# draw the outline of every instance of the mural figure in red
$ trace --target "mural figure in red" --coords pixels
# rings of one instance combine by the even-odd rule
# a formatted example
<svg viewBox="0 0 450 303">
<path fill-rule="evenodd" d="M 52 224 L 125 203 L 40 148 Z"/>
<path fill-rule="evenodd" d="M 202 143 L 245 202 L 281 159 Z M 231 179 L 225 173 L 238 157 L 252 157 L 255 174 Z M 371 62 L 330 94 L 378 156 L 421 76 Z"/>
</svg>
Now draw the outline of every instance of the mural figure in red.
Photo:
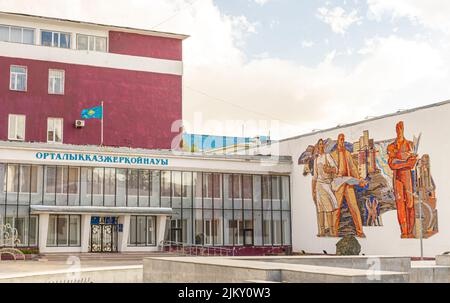
<svg viewBox="0 0 450 303">
<path fill-rule="evenodd" d="M 388 153 L 388 163 L 393 172 L 393 186 L 397 211 L 398 220 L 400 225 L 402 238 L 414 238 L 415 215 L 413 189 L 412 172 L 417 162 L 417 156 L 414 152 L 414 147 L 412 142 L 405 139 L 404 136 L 404 124 L 401 120 L 396 126 L 397 137 L 393 143 L 389 144 L 387 149 Z"/>
</svg>

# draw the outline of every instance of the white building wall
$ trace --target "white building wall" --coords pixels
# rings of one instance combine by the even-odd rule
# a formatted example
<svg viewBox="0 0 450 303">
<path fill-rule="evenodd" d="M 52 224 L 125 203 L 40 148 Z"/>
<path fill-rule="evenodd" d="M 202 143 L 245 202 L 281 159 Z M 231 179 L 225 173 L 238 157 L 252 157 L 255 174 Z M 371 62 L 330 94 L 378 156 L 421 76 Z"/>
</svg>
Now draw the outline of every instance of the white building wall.
<svg viewBox="0 0 450 303">
<path fill-rule="evenodd" d="M 352 143 L 358 141 L 364 130 L 368 130 L 371 138 L 376 142 L 396 138 L 396 123 L 404 120 L 405 130 L 405 138 L 412 141 L 414 135 L 417 136 L 422 133 L 419 150 L 419 156 L 429 153 L 431 161 L 431 173 L 436 185 L 438 220 L 438 233 L 424 240 L 424 256 L 433 256 L 450 250 L 450 189 L 449 185 L 450 169 L 450 141 L 447 134 L 450 130 L 450 102 L 439 105 L 369 121 L 354 125 L 282 141 L 276 145 L 262 149 L 258 152 L 292 156 L 293 166 L 291 178 L 293 247 L 294 251 L 301 251 L 321 253 L 324 249 L 329 253 L 335 253 L 335 245 L 339 238 L 320 238 L 316 236 L 318 232 L 316 216 L 316 210 L 312 197 L 311 175 L 303 176 L 303 165 L 297 165 L 297 161 L 300 155 L 306 150 L 307 146 L 316 144 L 319 138 L 336 140 L 339 133 L 344 133 L 347 141 Z M 416 256 L 420 256 L 420 241 L 416 239 L 401 239 L 396 210 L 382 214 L 383 227 L 362 227 L 367 238 L 358 240 L 362 247 L 361 253 L 368 254 L 386 254 Z"/>
</svg>

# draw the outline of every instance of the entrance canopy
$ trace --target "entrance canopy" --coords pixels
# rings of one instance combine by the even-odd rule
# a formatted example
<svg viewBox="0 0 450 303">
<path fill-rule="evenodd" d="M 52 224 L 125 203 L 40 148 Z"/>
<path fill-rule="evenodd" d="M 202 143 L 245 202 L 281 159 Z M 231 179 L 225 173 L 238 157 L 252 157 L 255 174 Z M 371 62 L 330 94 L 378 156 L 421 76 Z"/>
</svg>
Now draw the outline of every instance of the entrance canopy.
<svg viewBox="0 0 450 303">
<path fill-rule="evenodd" d="M 31 214 L 57 213 L 60 214 L 107 214 L 128 215 L 126 214 L 135 215 L 171 215 L 173 212 L 171 208 L 141 207 L 113 207 L 91 206 L 60 206 L 38 205 L 31 205 L 30 210 Z"/>
</svg>

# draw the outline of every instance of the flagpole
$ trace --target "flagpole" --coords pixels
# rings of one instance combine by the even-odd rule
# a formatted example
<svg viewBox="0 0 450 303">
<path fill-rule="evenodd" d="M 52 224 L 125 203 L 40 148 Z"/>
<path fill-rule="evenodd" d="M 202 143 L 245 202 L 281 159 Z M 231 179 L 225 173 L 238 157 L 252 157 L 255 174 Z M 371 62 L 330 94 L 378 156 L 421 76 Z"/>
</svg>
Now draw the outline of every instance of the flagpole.
<svg viewBox="0 0 450 303">
<path fill-rule="evenodd" d="M 103 146 L 104 139 L 103 138 L 103 129 L 104 123 L 103 125 L 104 116 L 103 118 L 104 114 L 104 103 L 105 102 L 101 101 L 102 112 L 101 125 L 101 146 Z"/>
</svg>

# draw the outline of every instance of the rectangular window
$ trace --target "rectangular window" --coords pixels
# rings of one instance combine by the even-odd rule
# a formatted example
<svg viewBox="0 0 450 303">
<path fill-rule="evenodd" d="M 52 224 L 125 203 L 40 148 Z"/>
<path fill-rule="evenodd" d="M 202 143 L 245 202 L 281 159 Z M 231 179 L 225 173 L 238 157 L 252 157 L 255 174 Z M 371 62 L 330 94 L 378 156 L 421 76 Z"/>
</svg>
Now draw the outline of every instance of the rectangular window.
<svg viewBox="0 0 450 303">
<path fill-rule="evenodd" d="M 105 183 L 105 187 L 104 189 L 105 195 L 115 195 L 115 186 L 116 188 L 115 181 L 116 180 L 115 169 L 113 168 L 105 168 L 105 177 L 104 175 Z"/>
<path fill-rule="evenodd" d="M 272 245 L 272 216 L 270 211 L 264 211 L 263 214 L 263 239 L 264 245 Z"/>
<path fill-rule="evenodd" d="M 138 198 L 139 178 L 139 170 L 135 169 L 128 169 L 128 191 L 127 206 L 130 207 L 134 207 L 138 206 Z"/>
<path fill-rule="evenodd" d="M 19 165 L 17 164 L 8 164 L 7 167 L 5 182 L 5 190 L 9 193 L 13 193 L 11 192 L 17 193 L 19 189 L 18 177 L 19 175 Z"/>
<path fill-rule="evenodd" d="M 140 170 L 139 173 L 139 178 L 138 182 L 139 186 L 138 192 L 139 200 L 139 205 L 137 206 L 144 207 L 148 207 L 149 205 L 149 199 L 151 191 L 151 172 L 148 170 Z"/>
<path fill-rule="evenodd" d="M 80 34 L 77 34 L 77 49 L 80 50 L 86 50 L 93 51 L 106 52 L 107 50 L 107 38 L 105 37 L 92 36 Z"/>
<path fill-rule="evenodd" d="M 280 184 L 281 178 L 278 176 L 272 176 L 271 182 L 272 188 L 271 192 L 272 194 L 272 209 L 276 210 L 280 210 L 281 206 L 280 188 Z"/>
<path fill-rule="evenodd" d="M 172 173 L 172 177 L 171 181 L 172 185 L 172 197 L 176 197 L 178 198 L 182 196 L 182 191 L 181 176 L 181 172 L 173 171 Z"/>
<path fill-rule="evenodd" d="M 7 177 L 7 182 L 5 182 L 5 186 L 4 190 L 10 193 L 16 192 L 25 193 L 38 193 L 38 170 L 36 166 L 26 165 L 20 165 L 20 172 L 18 164 L 8 164 Z"/>
<path fill-rule="evenodd" d="M 8 138 L 9 140 L 13 140 L 24 141 L 25 139 L 25 115 L 19 115 L 11 114 L 9 115 L 8 128 Z"/>
<path fill-rule="evenodd" d="M 14 66 L 14 65 L 10 67 L 10 90 L 17 91 L 26 91 L 27 89 L 27 67 L 19 66 Z"/>
<path fill-rule="evenodd" d="M 42 46 L 46 46 L 64 48 L 70 48 L 70 46 L 71 34 L 69 33 L 58 32 L 48 31 L 41 31 L 41 44 Z"/>
<path fill-rule="evenodd" d="M 48 118 L 47 133 L 47 142 L 50 143 L 62 143 L 63 141 L 63 119 L 61 118 Z"/>
<path fill-rule="evenodd" d="M 0 25 L 0 41 L 7 42 L 9 42 L 9 35 L 10 27 L 8 26 Z"/>
<path fill-rule="evenodd" d="M 58 94 L 63 95 L 64 93 L 65 77 L 65 71 L 63 70 L 57 70 L 51 69 L 49 70 L 48 89 L 48 93 L 51 94 Z"/>
<path fill-rule="evenodd" d="M 81 216 L 77 215 L 50 215 L 49 220 L 48 234 L 47 241 L 47 246 L 59 246 L 63 247 L 72 246 L 80 246 L 81 241 L 80 237 L 81 231 Z"/>
<path fill-rule="evenodd" d="M 35 31 L 34 29 L 19 27 L 12 26 L 0 25 L 0 41 L 19 43 L 28 44 L 34 44 Z"/>
<path fill-rule="evenodd" d="M 252 209 L 252 200 L 253 196 L 252 183 L 252 176 L 250 175 L 244 175 L 243 178 L 243 188 L 244 208 L 247 209 Z"/>
<path fill-rule="evenodd" d="M 130 229 L 128 242 L 129 246 L 156 246 L 156 216 L 130 216 Z"/>
<path fill-rule="evenodd" d="M 22 29 L 17 27 L 11 27 L 10 32 L 10 42 L 19 43 L 21 43 L 22 39 Z"/>
<path fill-rule="evenodd" d="M 46 169 L 46 193 L 49 194 L 55 193 L 58 194 L 78 194 L 79 176 L 79 167 L 49 166 Z"/>
<path fill-rule="evenodd" d="M 162 171 L 161 174 L 161 196 L 164 197 L 170 197 L 171 193 L 170 194 L 171 176 L 171 172 L 169 171 Z"/>
<path fill-rule="evenodd" d="M 104 204 L 103 186 L 104 184 L 104 168 L 98 167 L 94 167 L 92 173 L 92 194 L 93 192 L 92 202 L 94 206 L 103 206 Z"/>
<path fill-rule="evenodd" d="M 0 217 L 0 225 L 4 224 L 8 224 L 15 229 L 16 237 L 14 237 L 15 243 L 12 242 L 11 237 L 7 237 L 0 240 L 0 244 L 3 246 L 22 247 L 32 247 L 36 246 L 37 232 L 37 216 L 28 216 L 28 209 L 21 207 L 18 212 L 13 214 L 11 213 L 6 217 Z"/>
<path fill-rule="evenodd" d="M 242 175 L 239 175 L 235 174 L 232 176 L 233 182 L 233 208 L 236 209 L 242 209 L 243 205 L 242 194 Z"/>
</svg>

